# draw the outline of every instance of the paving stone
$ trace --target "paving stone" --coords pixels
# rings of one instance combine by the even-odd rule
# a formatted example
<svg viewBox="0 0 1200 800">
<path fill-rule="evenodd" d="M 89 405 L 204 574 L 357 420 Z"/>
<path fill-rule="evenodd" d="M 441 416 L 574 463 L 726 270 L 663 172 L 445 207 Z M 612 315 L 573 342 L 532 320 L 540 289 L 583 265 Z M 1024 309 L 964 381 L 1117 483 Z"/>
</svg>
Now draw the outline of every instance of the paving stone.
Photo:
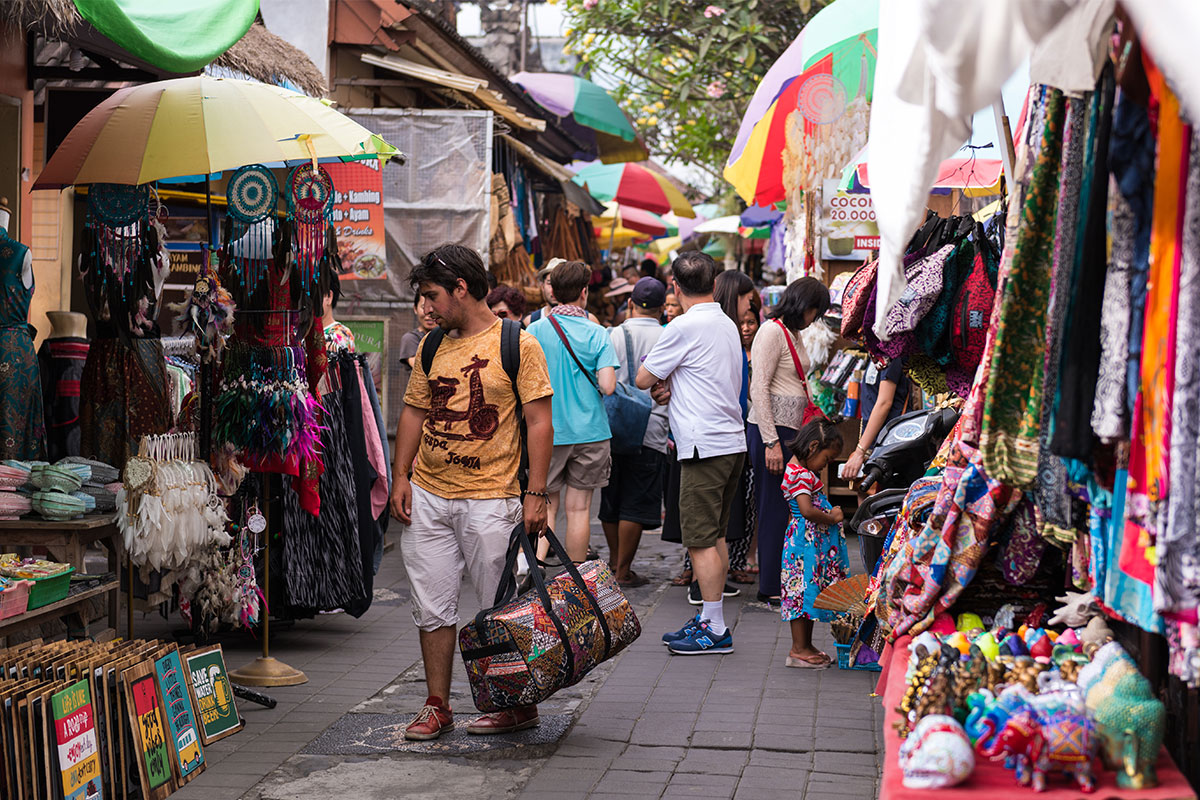
<svg viewBox="0 0 1200 800">
<path fill-rule="evenodd" d="M 826 752 L 818 750 L 814 754 L 814 772 L 827 773 L 848 776 L 865 776 L 873 779 L 877 774 L 877 765 L 874 753 L 860 753 Z"/>
<path fill-rule="evenodd" d="M 722 775 L 740 775 L 748 760 L 748 753 L 744 750 L 723 750 L 692 747 L 685 758 L 680 762 L 675 774 Z"/>
<path fill-rule="evenodd" d="M 747 750 L 752 746 L 753 732 L 748 728 L 746 730 L 736 731 L 719 731 L 697 730 L 693 732 L 690 744 L 693 747 Z"/>
</svg>

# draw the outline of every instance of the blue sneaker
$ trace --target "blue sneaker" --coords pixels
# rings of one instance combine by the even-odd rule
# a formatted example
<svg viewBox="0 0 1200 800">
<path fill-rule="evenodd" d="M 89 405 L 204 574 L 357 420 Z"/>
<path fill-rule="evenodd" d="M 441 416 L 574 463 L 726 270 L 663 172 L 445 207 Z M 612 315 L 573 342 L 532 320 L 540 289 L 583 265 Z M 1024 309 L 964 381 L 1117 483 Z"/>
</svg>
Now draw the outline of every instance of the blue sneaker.
<svg viewBox="0 0 1200 800">
<path fill-rule="evenodd" d="M 662 644 L 667 645 L 684 638 L 688 636 L 700 626 L 702 622 L 698 613 L 697 615 L 688 621 L 682 629 L 675 631 L 666 633 L 662 635 Z"/>
<path fill-rule="evenodd" d="M 671 653 L 682 655 L 713 654 L 727 654 L 733 652 L 733 643 L 731 629 L 727 629 L 721 636 L 713 634 L 706 621 L 700 623 L 698 627 L 692 629 L 683 637 L 667 644 Z"/>
</svg>

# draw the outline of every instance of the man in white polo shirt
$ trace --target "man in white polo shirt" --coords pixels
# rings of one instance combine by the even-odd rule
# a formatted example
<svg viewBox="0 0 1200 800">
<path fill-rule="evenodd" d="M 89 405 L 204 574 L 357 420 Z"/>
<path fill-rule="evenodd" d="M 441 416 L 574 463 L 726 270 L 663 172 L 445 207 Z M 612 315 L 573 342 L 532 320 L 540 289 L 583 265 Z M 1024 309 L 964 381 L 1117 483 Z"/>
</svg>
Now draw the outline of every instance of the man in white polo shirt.
<svg viewBox="0 0 1200 800">
<path fill-rule="evenodd" d="M 725 534 L 744 463 L 746 444 L 740 401 L 743 353 L 739 329 L 713 299 L 714 280 L 720 269 L 707 254 L 688 251 L 679 256 L 672 265 L 672 282 L 684 313 L 669 323 L 638 371 L 635 384 L 644 390 L 665 381 L 670 391 L 668 414 L 680 461 L 680 488 L 679 517 L 683 543 L 688 549 L 703 601 L 701 611 L 680 630 L 663 635 L 663 641 L 674 654 L 732 653 L 732 635 L 723 617 L 723 591 L 729 563 Z"/>
</svg>

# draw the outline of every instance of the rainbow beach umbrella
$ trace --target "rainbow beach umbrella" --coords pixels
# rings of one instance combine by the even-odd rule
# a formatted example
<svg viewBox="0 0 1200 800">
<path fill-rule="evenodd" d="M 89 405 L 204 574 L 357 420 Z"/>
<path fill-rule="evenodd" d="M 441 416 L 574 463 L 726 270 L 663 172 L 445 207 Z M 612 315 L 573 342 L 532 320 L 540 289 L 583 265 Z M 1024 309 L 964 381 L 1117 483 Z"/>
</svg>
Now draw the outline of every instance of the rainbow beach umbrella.
<svg viewBox="0 0 1200 800">
<path fill-rule="evenodd" d="M 748 204 L 765 205 L 785 199 L 782 158 L 786 144 L 788 118 L 793 111 L 801 112 L 806 131 L 837 121 L 852 99 L 860 96 L 870 102 L 877 52 L 879 0 L 835 0 L 815 15 L 762 79 L 748 105 L 723 174 Z"/>
<path fill-rule="evenodd" d="M 615 163 L 644 160 L 650 156 L 629 119 L 609 93 L 598 85 L 577 75 L 560 73 L 519 72 L 511 77 L 512 81 L 522 87 L 536 103 L 562 119 L 568 132 L 582 141 L 594 144 L 602 163 Z"/>
<path fill-rule="evenodd" d="M 647 234 L 654 237 L 673 236 L 679 234 L 679 228 L 675 225 L 667 222 L 663 217 L 648 211 L 632 207 L 620 207 L 617 203 L 610 202 L 602 215 L 593 218 L 594 223 L 598 226 L 606 224 L 615 218 L 619 226 Z"/>
</svg>

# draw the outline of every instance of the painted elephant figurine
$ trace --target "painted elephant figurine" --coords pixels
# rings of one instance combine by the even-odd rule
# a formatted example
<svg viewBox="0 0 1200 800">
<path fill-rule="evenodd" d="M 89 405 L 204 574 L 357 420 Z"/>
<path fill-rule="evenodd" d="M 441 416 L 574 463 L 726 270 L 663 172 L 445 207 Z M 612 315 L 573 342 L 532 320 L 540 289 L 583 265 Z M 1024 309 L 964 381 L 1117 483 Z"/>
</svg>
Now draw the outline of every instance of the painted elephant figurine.
<svg viewBox="0 0 1200 800">
<path fill-rule="evenodd" d="M 1106 766 L 1116 771 L 1118 787 L 1129 789 L 1143 789 L 1158 785 L 1155 766 L 1164 738 L 1166 712 L 1164 704 L 1153 695 L 1149 681 L 1141 674 L 1132 658 L 1115 642 L 1110 642 L 1100 649 L 1091 663 L 1080 670 L 1079 684 L 1085 693 L 1087 709 L 1095 723 L 1101 753 Z"/>
<path fill-rule="evenodd" d="M 1092 771 L 1092 763 L 1096 744 L 1091 724 L 1084 715 L 1065 712 L 1054 714 L 1041 723 L 1031 709 L 1014 714 L 996 736 L 992 745 L 983 751 L 983 755 L 994 759 L 1004 755 L 1015 757 L 1016 779 L 1023 785 L 1031 783 L 1034 791 L 1045 791 L 1047 774 L 1062 773 L 1074 779 L 1083 793 L 1091 793 L 1095 787 Z"/>
<path fill-rule="evenodd" d="M 986 690 L 976 693 L 982 695 L 973 707 L 969 704 L 971 710 L 965 727 L 976 749 L 980 753 L 993 742 L 993 738 L 1005 725 L 1014 714 L 1030 709 L 1031 694 L 1020 684 L 1007 687 L 993 700 L 991 693 Z M 1005 765 L 1012 769 L 1012 762 Z"/>
</svg>

